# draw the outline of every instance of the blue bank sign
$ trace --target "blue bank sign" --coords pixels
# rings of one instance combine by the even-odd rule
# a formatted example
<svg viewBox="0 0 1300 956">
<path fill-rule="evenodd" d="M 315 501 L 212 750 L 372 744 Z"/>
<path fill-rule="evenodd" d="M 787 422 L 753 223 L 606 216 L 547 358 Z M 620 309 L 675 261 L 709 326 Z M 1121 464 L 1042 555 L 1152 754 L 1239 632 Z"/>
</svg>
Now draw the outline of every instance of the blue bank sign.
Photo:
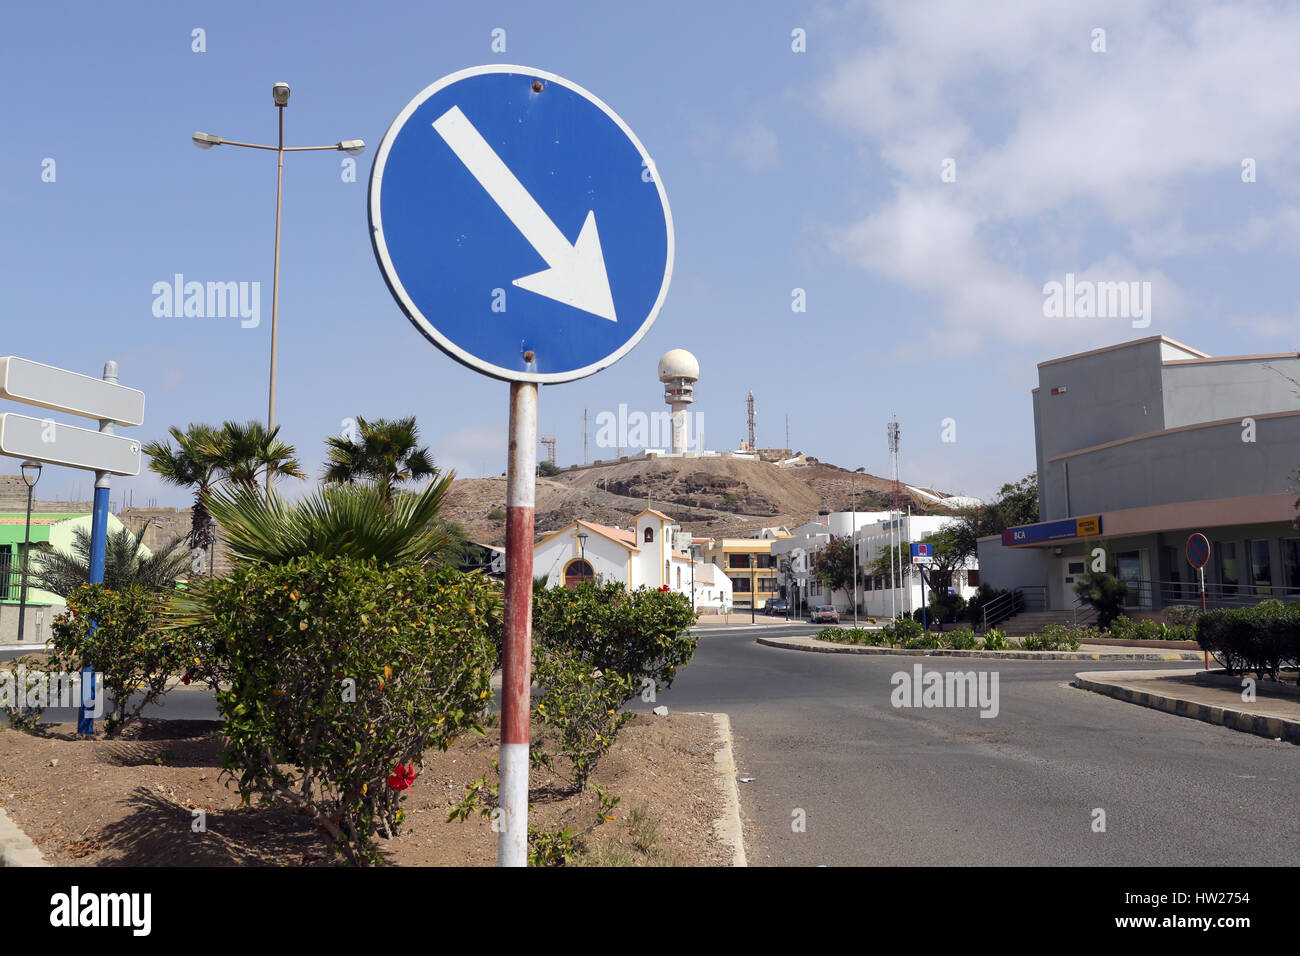
<svg viewBox="0 0 1300 956">
<path fill-rule="evenodd" d="M 455 359 L 487 375 L 507 380 L 552 383 L 574 380 L 604 369 L 630 351 L 652 326 L 668 291 L 674 256 L 673 226 L 666 195 L 649 154 L 621 118 L 593 94 L 552 73 L 520 66 L 493 65 L 470 68 L 441 79 L 417 95 L 394 120 L 377 150 L 370 183 L 369 208 L 372 241 L 385 281 L 404 312 L 424 335 Z"/>
<path fill-rule="evenodd" d="M 1002 545 L 1007 546 L 1021 545 L 1065 539 L 1093 536 L 1101 534 L 1101 515 L 1073 518 L 1024 526 L 1013 527 L 1002 532 Z"/>
</svg>

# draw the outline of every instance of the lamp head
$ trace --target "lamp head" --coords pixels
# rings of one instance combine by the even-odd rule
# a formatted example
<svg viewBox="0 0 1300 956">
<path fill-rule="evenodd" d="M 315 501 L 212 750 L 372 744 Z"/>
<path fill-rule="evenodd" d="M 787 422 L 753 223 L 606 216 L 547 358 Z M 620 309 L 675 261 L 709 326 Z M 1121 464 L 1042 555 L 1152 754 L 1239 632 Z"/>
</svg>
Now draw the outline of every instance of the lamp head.
<svg viewBox="0 0 1300 956">
<path fill-rule="evenodd" d="M 363 140 L 358 139 L 341 141 L 337 144 L 337 149 L 347 153 L 352 156 L 359 156 L 365 151 L 365 144 Z"/>
<path fill-rule="evenodd" d="M 23 462 L 20 466 L 23 480 L 29 489 L 34 488 L 42 472 L 42 464 L 36 461 L 28 460 Z"/>
<path fill-rule="evenodd" d="M 288 105 L 290 94 L 290 88 L 288 84 L 283 82 L 278 82 L 273 85 L 273 96 L 274 102 L 277 107 L 283 107 Z"/>
<path fill-rule="evenodd" d="M 222 141 L 220 137 L 215 135 L 201 132 L 195 132 L 192 136 L 192 142 L 197 148 L 204 149 L 208 149 L 213 146 L 221 144 Z"/>
</svg>

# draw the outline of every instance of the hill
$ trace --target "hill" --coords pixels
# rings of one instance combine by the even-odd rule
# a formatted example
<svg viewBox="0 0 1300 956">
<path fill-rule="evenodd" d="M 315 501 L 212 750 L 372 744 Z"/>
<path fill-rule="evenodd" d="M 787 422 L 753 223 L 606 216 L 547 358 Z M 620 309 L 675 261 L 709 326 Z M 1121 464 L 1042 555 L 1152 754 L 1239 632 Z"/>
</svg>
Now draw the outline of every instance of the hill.
<svg viewBox="0 0 1300 956">
<path fill-rule="evenodd" d="M 849 510 L 856 494 L 859 511 L 888 510 L 892 481 L 865 473 L 855 473 L 810 458 L 794 465 L 731 458 L 677 459 L 635 457 L 614 462 L 572 467 L 550 478 L 537 478 L 536 525 L 538 532 L 557 530 L 579 517 L 601 524 L 627 526 L 645 507 L 654 507 L 676 518 L 685 530 L 699 536 L 744 535 L 770 525 L 798 526 L 821 511 Z M 473 541 L 500 546 L 504 543 L 505 521 L 490 514 L 505 507 L 506 483 L 502 477 L 456 480 L 444 505 L 444 516 L 463 525 Z M 931 513 L 926 501 L 911 498 L 904 489 L 904 503 L 912 506 L 913 513 Z"/>
</svg>

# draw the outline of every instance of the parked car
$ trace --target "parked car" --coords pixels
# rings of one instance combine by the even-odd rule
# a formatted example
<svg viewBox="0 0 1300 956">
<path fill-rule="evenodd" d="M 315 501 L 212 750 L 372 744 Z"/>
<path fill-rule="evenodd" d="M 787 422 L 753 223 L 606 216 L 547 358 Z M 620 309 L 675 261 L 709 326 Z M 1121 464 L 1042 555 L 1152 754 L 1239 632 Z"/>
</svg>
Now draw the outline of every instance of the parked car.
<svg viewBox="0 0 1300 956">
<path fill-rule="evenodd" d="M 787 614 L 789 610 L 789 603 L 784 599 L 777 598 L 775 599 L 766 599 L 764 607 L 764 613 L 769 616 Z"/>
<path fill-rule="evenodd" d="M 838 624 L 841 620 L 838 612 L 833 605 L 822 605 L 814 607 L 812 615 L 812 623 L 829 623 Z"/>
</svg>

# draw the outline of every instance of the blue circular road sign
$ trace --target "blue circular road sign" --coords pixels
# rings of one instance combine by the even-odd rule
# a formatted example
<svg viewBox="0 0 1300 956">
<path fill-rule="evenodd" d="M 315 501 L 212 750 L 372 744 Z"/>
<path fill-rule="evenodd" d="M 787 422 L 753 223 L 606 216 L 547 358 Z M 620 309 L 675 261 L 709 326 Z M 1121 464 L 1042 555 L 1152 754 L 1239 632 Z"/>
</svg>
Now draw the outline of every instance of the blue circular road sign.
<svg viewBox="0 0 1300 956">
<path fill-rule="evenodd" d="M 654 323 L 668 290 L 674 257 L 673 226 L 667 198 L 649 154 L 621 118 L 590 92 L 554 74 L 522 66 L 490 65 L 461 70 L 432 84 L 405 106 L 387 131 L 377 151 L 371 175 L 369 209 L 372 242 L 383 275 L 400 307 L 424 335 L 455 359 L 484 374 L 505 380 L 556 383 L 582 378 L 613 364 L 636 345 Z"/>
<path fill-rule="evenodd" d="M 1206 536 L 1200 533 L 1195 533 L 1188 538 L 1186 548 L 1187 558 L 1190 565 L 1196 568 L 1204 567 L 1208 562 L 1210 554 L 1210 544 Z"/>
</svg>

